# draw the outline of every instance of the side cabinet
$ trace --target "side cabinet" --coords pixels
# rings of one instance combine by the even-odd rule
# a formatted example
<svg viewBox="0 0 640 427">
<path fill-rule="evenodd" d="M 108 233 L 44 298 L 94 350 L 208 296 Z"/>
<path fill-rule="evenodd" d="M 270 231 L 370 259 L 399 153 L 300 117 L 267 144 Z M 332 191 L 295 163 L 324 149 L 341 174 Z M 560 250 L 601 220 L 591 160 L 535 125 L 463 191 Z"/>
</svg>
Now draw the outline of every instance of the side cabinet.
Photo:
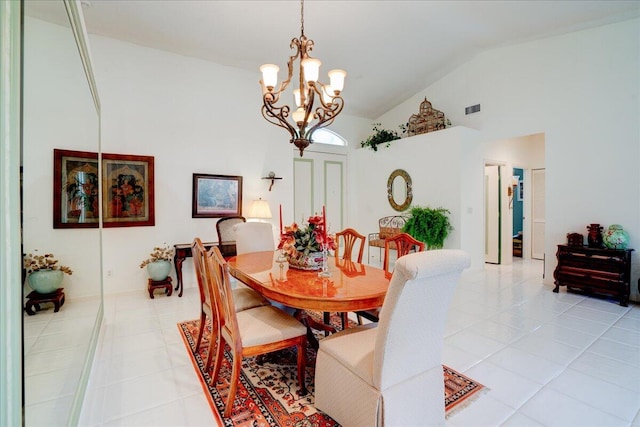
<svg viewBox="0 0 640 427">
<path fill-rule="evenodd" d="M 560 286 L 566 286 L 568 291 L 597 296 L 610 296 L 619 300 L 621 306 L 628 306 L 630 291 L 631 261 L 631 253 L 634 249 L 626 249 L 622 250 L 593 248 L 581 246 L 558 245 L 557 255 L 557 266 L 554 272 L 555 286 L 553 292 L 558 292 Z"/>
</svg>

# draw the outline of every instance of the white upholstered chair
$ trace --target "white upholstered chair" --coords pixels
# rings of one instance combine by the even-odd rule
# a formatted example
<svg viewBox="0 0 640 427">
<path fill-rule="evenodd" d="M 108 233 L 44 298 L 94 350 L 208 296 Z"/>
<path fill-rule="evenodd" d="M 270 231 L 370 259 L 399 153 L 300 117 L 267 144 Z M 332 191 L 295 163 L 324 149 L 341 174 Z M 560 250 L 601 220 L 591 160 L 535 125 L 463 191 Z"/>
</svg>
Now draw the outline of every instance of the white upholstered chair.
<svg viewBox="0 0 640 427">
<path fill-rule="evenodd" d="M 450 301 L 462 270 L 470 266 L 470 258 L 465 252 L 458 250 L 434 250 L 410 254 L 398 259 L 380 315 L 378 323 L 350 328 L 321 340 L 316 362 L 315 385 L 315 406 L 345 426 L 429 426 L 445 424 L 444 396 L 444 380 L 441 360 L 446 319 Z"/>
<path fill-rule="evenodd" d="M 242 254 L 251 252 L 268 251 L 273 251 L 275 248 L 275 243 L 272 225 L 270 223 L 254 222 L 245 222 L 243 223 L 239 223 L 234 226 L 236 237 L 236 250 L 237 254 Z"/>
</svg>

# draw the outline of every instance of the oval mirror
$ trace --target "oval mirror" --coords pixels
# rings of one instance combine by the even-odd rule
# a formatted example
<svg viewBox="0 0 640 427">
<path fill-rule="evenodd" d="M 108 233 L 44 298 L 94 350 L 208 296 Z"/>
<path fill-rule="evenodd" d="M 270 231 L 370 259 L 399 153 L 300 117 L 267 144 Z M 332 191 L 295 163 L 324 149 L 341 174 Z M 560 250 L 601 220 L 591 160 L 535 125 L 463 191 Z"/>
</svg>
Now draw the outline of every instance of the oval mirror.
<svg viewBox="0 0 640 427">
<path fill-rule="evenodd" d="M 387 185 L 388 200 L 393 209 L 397 211 L 404 211 L 410 206 L 413 197 L 412 192 L 412 184 L 411 179 L 408 173 L 402 169 L 398 169 L 393 171 L 389 177 Z"/>
</svg>

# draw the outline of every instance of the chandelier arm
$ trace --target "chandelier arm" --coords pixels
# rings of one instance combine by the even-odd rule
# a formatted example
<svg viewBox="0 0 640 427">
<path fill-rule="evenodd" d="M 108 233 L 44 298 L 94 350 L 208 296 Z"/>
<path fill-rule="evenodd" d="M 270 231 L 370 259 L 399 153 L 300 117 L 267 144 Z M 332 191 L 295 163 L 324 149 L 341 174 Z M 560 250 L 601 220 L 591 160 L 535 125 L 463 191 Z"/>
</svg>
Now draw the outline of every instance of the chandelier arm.
<svg viewBox="0 0 640 427">
<path fill-rule="evenodd" d="M 288 130 L 292 137 L 292 140 L 298 136 L 298 131 L 290 123 L 287 119 L 289 115 L 290 108 L 286 105 L 282 107 L 275 107 L 265 100 L 261 111 L 264 118 L 269 122 L 276 125 Z"/>
<path fill-rule="evenodd" d="M 310 135 L 317 129 L 331 125 L 335 119 L 335 117 L 339 115 L 342 110 L 344 106 L 344 100 L 339 96 L 335 96 L 332 102 L 328 108 L 317 107 L 315 115 L 318 119 L 318 122 L 311 127 L 305 134 Z"/>
</svg>

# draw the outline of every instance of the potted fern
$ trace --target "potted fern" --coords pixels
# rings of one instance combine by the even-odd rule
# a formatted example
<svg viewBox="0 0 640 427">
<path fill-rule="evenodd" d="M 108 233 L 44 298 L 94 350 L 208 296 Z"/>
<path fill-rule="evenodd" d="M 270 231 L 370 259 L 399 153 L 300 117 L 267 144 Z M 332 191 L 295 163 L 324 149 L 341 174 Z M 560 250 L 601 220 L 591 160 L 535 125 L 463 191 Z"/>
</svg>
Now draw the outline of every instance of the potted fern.
<svg viewBox="0 0 640 427">
<path fill-rule="evenodd" d="M 450 223 L 449 218 L 450 210 L 441 207 L 435 208 L 415 206 L 411 208 L 408 220 L 403 228 L 403 232 L 408 233 L 416 239 L 425 243 L 428 249 L 438 249 L 444 247 L 444 242 L 449 233 L 453 228 Z"/>
</svg>

